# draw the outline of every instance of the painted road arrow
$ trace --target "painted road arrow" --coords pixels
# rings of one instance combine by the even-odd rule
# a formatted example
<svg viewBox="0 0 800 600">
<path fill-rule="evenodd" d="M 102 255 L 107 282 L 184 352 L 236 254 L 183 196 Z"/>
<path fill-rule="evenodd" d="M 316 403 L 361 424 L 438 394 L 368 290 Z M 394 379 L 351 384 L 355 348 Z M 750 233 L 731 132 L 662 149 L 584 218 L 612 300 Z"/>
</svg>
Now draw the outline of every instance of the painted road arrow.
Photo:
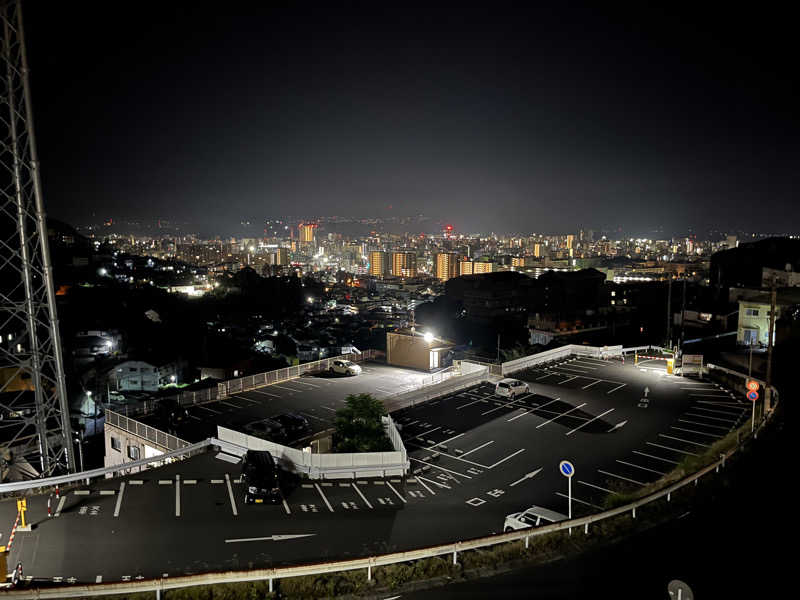
<svg viewBox="0 0 800 600">
<path fill-rule="evenodd" d="M 510 484 L 511 488 L 512 487 L 528 479 L 535 477 L 542 469 L 543 468 L 540 468 L 536 470 L 529 473 L 525 475 L 520 479 Z"/>
<path fill-rule="evenodd" d="M 260 541 L 282 541 L 292 539 L 308 537 L 316 535 L 317 534 L 282 534 L 262 537 L 248 538 L 226 539 L 225 543 L 249 542 Z"/>
<path fill-rule="evenodd" d="M 608 429 L 608 433 L 612 432 L 624 426 L 624 425 L 629 421 L 625 420 L 621 422 L 612 427 L 609 431 Z"/>
</svg>

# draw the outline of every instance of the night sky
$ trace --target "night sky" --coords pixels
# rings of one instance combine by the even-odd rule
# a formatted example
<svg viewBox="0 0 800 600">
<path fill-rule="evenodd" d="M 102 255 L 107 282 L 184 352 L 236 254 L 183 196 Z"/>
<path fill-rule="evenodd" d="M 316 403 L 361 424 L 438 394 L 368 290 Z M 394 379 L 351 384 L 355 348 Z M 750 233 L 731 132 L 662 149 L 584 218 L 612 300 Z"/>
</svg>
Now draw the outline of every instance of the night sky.
<svg viewBox="0 0 800 600">
<path fill-rule="evenodd" d="M 791 79 L 796 69 L 789 16 L 764 4 L 738 14 L 730 3 L 699 13 L 695 5 L 659 11 L 634 5 L 603 12 L 573 4 L 554 8 L 534 3 L 431 3 L 322 1 L 257 3 L 104 2 L 24 2 L 37 131 L 47 212 L 77 226 L 102 219 L 174 219 L 221 230 L 240 221 L 287 215 L 385 216 L 424 213 L 468 231 L 568 232 L 580 227 L 646 233 L 660 227 L 668 233 L 709 227 L 783 232 L 800 230 L 798 106 Z"/>
</svg>

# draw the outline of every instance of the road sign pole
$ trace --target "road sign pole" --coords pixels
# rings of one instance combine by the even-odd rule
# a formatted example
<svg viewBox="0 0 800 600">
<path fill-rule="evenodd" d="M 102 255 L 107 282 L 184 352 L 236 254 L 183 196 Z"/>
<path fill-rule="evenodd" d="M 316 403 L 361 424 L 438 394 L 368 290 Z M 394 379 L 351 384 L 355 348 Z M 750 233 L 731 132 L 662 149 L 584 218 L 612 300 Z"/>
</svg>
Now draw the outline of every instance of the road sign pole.
<svg viewBox="0 0 800 600">
<path fill-rule="evenodd" d="M 755 406 L 756 402 L 754 400 L 752 403 L 751 429 L 751 434 L 752 434 L 754 430 L 755 410 Z"/>
<path fill-rule="evenodd" d="M 568 480 L 568 514 L 570 521 L 572 518 L 572 508 L 571 487 L 571 477 L 569 477 Z"/>
</svg>

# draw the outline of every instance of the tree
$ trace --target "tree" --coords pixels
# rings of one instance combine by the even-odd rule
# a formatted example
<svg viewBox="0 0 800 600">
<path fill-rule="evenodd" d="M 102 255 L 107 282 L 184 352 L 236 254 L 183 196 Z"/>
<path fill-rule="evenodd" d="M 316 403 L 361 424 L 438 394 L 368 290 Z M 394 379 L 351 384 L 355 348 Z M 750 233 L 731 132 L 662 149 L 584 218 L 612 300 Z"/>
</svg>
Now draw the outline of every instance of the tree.
<svg viewBox="0 0 800 600">
<path fill-rule="evenodd" d="M 345 407 L 337 411 L 334 423 L 335 428 L 334 437 L 334 452 L 376 452 L 393 450 L 391 442 L 386 434 L 381 417 L 387 414 L 382 402 L 368 394 L 350 394 L 345 400 Z"/>
</svg>

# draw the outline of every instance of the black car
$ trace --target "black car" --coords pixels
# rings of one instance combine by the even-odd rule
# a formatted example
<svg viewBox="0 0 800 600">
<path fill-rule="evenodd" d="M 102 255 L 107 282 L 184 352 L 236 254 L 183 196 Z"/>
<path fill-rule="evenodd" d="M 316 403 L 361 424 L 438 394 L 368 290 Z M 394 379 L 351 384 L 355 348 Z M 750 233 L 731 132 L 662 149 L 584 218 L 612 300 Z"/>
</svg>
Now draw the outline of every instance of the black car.
<svg viewBox="0 0 800 600">
<path fill-rule="evenodd" d="M 244 426 L 244 430 L 247 434 L 255 436 L 268 441 L 272 441 L 278 443 L 285 441 L 287 437 L 287 433 L 283 426 L 278 421 L 268 418 L 250 422 Z"/>
<path fill-rule="evenodd" d="M 311 430 L 308 420 L 304 417 L 296 413 L 285 413 L 271 418 L 281 425 L 290 439 L 295 439 L 304 435 Z"/>
<path fill-rule="evenodd" d="M 243 457 L 242 466 L 242 479 L 246 487 L 244 500 L 246 504 L 267 502 L 277 504 L 283 500 L 278 475 L 278 468 L 271 454 L 267 451 L 260 451 L 248 450 Z"/>
</svg>

